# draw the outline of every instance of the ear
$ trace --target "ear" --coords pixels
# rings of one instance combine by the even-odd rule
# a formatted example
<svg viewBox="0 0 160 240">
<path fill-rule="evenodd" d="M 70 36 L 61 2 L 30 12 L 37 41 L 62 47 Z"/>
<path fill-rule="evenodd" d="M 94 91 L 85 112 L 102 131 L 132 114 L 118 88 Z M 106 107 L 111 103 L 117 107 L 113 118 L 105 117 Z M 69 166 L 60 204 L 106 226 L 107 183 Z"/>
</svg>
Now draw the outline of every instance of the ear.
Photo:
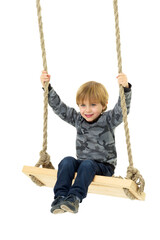
<svg viewBox="0 0 160 240">
<path fill-rule="evenodd" d="M 104 106 L 102 106 L 102 109 L 103 111 L 107 109 L 107 108 L 108 100 Z"/>
<path fill-rule="evenodd" d="M 103 109 L 107 107 L 108 101 L 107 101 L 105 105 L 104 104 Z"/>
</svg>

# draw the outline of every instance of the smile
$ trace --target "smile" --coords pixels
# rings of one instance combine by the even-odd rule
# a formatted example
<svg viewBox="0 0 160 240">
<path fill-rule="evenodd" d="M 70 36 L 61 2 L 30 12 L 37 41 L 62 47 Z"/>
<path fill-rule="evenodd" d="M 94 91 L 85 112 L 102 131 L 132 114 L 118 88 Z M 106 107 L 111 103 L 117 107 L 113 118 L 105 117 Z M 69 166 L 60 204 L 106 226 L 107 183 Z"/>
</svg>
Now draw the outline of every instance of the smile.
<svg viewBox="0 0 160 240">
<path fill-rule="evenodd" d="M 90 118 L 94 115 L 92 114 L 85 114 L 85 116 L 88 118 Z"/>
</svg>

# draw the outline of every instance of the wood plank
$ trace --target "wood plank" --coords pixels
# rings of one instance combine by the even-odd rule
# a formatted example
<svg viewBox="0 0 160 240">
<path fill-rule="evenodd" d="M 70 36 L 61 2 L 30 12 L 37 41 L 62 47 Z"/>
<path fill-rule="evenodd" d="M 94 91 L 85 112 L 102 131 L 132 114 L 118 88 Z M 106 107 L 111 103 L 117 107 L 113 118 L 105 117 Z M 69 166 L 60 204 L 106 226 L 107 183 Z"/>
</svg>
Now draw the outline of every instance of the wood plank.
<svg viewBox="0 0 160 240">
<path fill-rule="evenodd" d="M 119 197 L 127 198 L 123 190 L 123 188 L 125 188 L 129 189 L 131 193 L 135 196 L 137 200 L 145 200 L 145 193 L 142 193 L 140 196 L 137 192 L 137 187 L 136 183 L 131 180 L 127 179 L 123 179 L 119 178 L 102 176 L 96 175 L 89 187 L 88 192 L 91 193 L 114 196 Z M 24 166 L 22 170 L 22 172 L 28 176 L 32 175 L 39 179 L 45 186 L 53 188 L 55 184 L 57 177 L 57 170 L 53 169 L 38 168 L 36 167 Z"/>
</svg>

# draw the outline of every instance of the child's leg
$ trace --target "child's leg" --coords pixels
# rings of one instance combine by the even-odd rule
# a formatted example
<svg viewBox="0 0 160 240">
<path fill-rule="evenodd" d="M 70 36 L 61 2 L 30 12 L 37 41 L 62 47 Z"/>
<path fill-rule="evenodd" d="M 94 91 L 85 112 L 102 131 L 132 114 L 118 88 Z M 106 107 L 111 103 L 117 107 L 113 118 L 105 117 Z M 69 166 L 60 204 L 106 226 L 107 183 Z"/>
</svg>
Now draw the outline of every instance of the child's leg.
<svg viewBox="0 0 160 240">
<path fill-rule="evenodd" d="M 68 193 L 68 195 L 73 195 L 77 196 L 82 202 L 82 199 L 86 197 L 88 190 L 88 188 L 93 179 L 95 175 L 99 175 L 112 176 L 114 172 L 114 168 L 112 172 L 112 167 L 104 165 L 103 163 L 99 163 L 95 161 L 91 160 L 84 160 L 83 162 L 82 160 L 77 171 L 77 176 L 74 183 L 71 187 Z"/>
<path fill-rule="evenodd" d="M 102 163 L 99 163 L 95 161 L 91 160 L 83 160 L 85 161 L 80 161 L 80 164 L 77 171 L 77 176 L 74 183 L 71 187 L 68 193 L 68 197 L 65 199 L 64 200 L 60 207 L 61 207 L 62 210 L 74 213 L 77 213 L 78 211 L 79 206 L 79 202 L 82 202 L 82 199 L 86 197 L 88 191 L 88 187 L 96 174 L 99 175 L 112 176 L 114 172 L 114 167 L 113 167 L 109 164 L 108 166 Z"/>
<path fill-rule="evenodd" d="M 68 196 L 61 205 L 61 209 L 68 212 L 77 213 L 78 211 L 79 206 L 79 202 L 82 202 L 82 199 L 86 197 L 88 189 L 88 187 L 93 179 L 96 173 L 96 169 L 94 161 L 90 160 L 84 160 L 83 162 L 82 160 L 77 170 L 77 176 L 74 183 L 71 187 L 68 193 Z"/>
<path fill-rule="evenodd" d="M 72 184 L 72 181 L 74 177 L 80 163 L 81 162 L 72 157 L 65 157 L 60 163 L 58 166 L 57 182 L 56 183 L 54 188 L 55 198 L 57 198 L 59 196 L 67 196 L 68 194 L 68 192 Z"/>
<path fill-rule="evenodd" d="M 95 161 L 89 160 L 84 160 L 83 162 L 82 160 L 77 171 L 77 176 L 74 183 L 70 189 L 70 192 L 69 190 L 68 195 L 73 195 L 77 196 L 80 200 L 81 202 L 82 200 L 82 199 L 86 197 L 88 189 L 88 187 L 92 181 L 94 177 L 96 174 L 96 168 L 94 162 Z"/>
</svg>

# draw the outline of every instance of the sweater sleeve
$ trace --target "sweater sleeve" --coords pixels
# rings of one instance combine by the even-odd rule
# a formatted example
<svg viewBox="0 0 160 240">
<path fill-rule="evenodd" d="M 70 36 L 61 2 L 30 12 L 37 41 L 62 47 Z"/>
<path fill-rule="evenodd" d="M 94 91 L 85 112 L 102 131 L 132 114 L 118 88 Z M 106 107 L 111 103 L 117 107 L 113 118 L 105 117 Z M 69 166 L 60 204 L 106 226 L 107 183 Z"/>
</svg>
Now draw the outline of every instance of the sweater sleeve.
<svg viewBox="0 0 160 240">
<path fill-rule="evenodd" d="M 77 111 L 73 108 L 68 107 L 65 103 L 63 103 L 58 95 L 54 90 L 55 89 L 51 88 L 49 89 L 48 98 L 48 102 L 51 107 L 56 115 L 57 115 L 63 120 L 67 122 L 73 126 L 75 127 L 76 125 L 78 115 Z"/>
<path fill-rule="evenodd" d="M 107 112 L 106 114 L 107 122 L 112 129 L 116 128 L 118 125 L 122 123 L 123 119 L 122 111 L 121 106 L 121 101 L 120 96 L 118 100 L 118 101 L 113 109 Z M 130 105 L 132 92 L 131 89 L 132 86 L 133 85 L 129 84 L 129 88 L 124 88 L 125 100 L 126 100 L 127 114 L 129 113 L 130 109 Z"/>
</svg>

